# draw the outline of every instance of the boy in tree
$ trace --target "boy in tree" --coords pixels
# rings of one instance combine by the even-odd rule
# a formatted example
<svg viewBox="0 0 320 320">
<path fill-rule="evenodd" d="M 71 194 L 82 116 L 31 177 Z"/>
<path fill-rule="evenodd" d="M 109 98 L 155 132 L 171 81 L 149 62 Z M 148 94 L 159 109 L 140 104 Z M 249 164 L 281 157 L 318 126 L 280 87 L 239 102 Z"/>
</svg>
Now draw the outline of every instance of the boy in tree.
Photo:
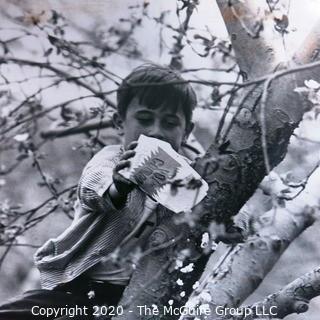
<svg viewBox="0 0 320 320">
<path fill-rule="evenodd" d="M 39 308 L 31 310 L 35 305 L 47 308 L 68 306 L 67 310 L 45 318 L 50 319 L 69 319 L 68 311 L 72 306 L 115 305 L 119 302 L 123 291 L 129 281 L 134 269 L 134 255 L 138 249 L 144 251 L 149 245 L 153 234 L 162 218 L 168 211 L 148 197 L 135 185 L 120 175 L 118 171 L 130 166 L 130 160 L 135 154 L 136 142 L 141 134 L 168 142 L 177 152 L 181 152 L 181 146 L 193 129 L 192 112 L 196 105 L 196 96 L 191 86 L 183 80 L 179 74 L 165 67 L 148 64 L 137 68 L 122 81 L 117 94 L 118 112 L 114 115 L 115 124 L 123 130 L 123 145 L 114 145 L 105 147 L 92 158 L 84 169 L 78 187 L 78 200 L 75 206 L 75 216 L 71 226 L 55 239 L 48 240 L 35 254 L 35 262 L 41 273 L 42 289 L 26 292 L 23 297 L 4 305 L 0 306 L 0 319 L 38 319 Z M 85 314 L 77 314 L 75 319 L 90 319 L 92 309 Z"/>
</svg>

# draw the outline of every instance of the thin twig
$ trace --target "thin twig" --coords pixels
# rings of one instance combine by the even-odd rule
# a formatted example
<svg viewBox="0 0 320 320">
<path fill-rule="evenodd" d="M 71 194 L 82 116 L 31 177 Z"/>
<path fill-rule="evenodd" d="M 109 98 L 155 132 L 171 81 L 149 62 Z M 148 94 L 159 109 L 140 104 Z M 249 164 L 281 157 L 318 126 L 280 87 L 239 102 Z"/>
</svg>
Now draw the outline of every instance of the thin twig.
<svg viewBox="0 0 320 320">
<path fill-rule="evenodd" d="M 3 64 L 10 63 L 14 63 L 18 65 L 26 65 L 40 68 L 41 69 L 47 69 L 51 71 L 65 79 L 65 81 L 69 81 L 73 82 L 82 87 L 86 89 L 92 93 L 97 97 L 104 100 L 109 105 L 115 108 L 115 104 L 100 92 L 96 90 L 85 82 L 81 81 L 78 77 L 74 77 L 70 76 L 67 72 L 61 70 L 55 67 L 51 64 L 50 63 L 46 63 L 38 62 L 30 60 L 13 58 L 4 56 L 0 57 L 0 65 Z"/>
<path fill-rule="evenodd" d="M 287 184 L 289 187 L 294 188 L 301 188 L 294 196 L 290 196 L 282 195 L 277 197 L 277 198 L 282 199 L 289 201 L 293 200 L 294 199 L 300 195 L 305 189 L 308 182 L 310 178 L 319 167 L 320 165 L 320 160 L 304 179 L 300 182 L 296 184 L 291 184 L 286 183 L 283 179 L 281 179 L 283 183 Z"/>
</svg>

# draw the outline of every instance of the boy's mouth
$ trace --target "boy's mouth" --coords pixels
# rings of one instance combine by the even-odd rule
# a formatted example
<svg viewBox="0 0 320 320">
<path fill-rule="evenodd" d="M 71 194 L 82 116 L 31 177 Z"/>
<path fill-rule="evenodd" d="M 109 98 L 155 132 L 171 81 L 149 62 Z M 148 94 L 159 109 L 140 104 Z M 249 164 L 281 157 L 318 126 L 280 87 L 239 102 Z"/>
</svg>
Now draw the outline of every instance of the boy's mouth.
<svg viewBox="0 0 320 320">
<path fill-rule="evenodd" d="M 149 137 L 153 138 L 167 142 L 168 142 L 165 138 L 157 136 L 154 136 L 150 135 Z"/>
</svg>

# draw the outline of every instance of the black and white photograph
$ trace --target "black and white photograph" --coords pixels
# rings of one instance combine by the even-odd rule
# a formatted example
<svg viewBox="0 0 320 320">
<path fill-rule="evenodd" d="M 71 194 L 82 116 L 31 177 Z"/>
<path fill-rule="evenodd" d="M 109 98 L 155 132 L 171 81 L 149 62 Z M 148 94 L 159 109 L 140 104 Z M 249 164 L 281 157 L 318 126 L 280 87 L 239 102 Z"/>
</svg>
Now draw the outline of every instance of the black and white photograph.
<svg viewBox="0 0 320 320">
<path fill-rule="evenodd" d="M 0 0 L 0 320 L 251 320 L 259 319 L 320 320 L 320 0 L 4 0 Z"/>
</svg>

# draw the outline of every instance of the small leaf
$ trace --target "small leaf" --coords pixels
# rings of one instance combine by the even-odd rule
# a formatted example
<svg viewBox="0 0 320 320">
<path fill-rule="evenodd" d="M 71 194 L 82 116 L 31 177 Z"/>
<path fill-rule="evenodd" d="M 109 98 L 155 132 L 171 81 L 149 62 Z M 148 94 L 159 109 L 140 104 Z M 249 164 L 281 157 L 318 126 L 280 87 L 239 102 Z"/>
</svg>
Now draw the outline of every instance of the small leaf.
<svg viewBox="0 0 320 320">
<path fill-rule="evenodd" d="M 54 10 L 52 10 L 52 18 L 51 16 L 52 22 L 53 24 L 57 24 L 59 16 L 59 14 Z"/>
<path fill-rule="evenodd" d="M 44 57 L 48 57 L 53 51 L 53 48 L 52 47 L 50 48 L 49 49 L 45 51 L 44 56 Z"/>
<path fill-rule="evenodd" d="M 49 42 L 53 45 L 56 45 L 59 41 L 60 40 L 56 37 L 49 35 L 48 34 L 48 38 Z"/>
<path fill-rule="evenodd" d="M 278 32 L 285 33 L 287 28 L 289 24 L 289 20 L 287 15 L 286 14 L 278 13 L 275 12 L 274 15 L 275 15 L 274 18 L 275 24 L 276 22 L 275 28 Z"/>
</svg>

